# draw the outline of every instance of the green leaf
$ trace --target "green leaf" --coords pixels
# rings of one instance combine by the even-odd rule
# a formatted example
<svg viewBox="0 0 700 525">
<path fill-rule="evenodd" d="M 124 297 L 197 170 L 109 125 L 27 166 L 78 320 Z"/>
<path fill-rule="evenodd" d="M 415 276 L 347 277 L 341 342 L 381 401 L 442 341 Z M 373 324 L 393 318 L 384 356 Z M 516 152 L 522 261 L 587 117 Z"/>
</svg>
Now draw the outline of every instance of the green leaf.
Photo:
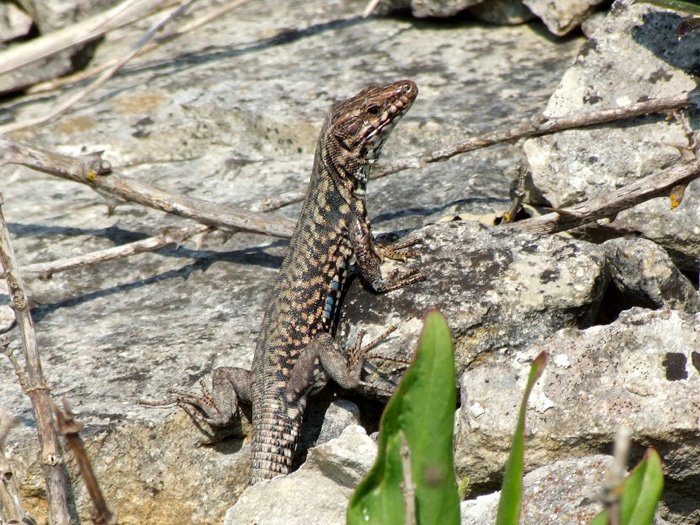
<svg viewBox="0 0 700 525">
<path fill-rule="evenodd" d="M 647 3 L 678 12 L 700 15 L 700 6 L 696 3 L 686 2 L 679 0 L 637 0 L 637 3 Z"/>
<path fill-rule="evenodd" d="M 497 525 L 517 525 L 521 506 L 524 447 L 524 436 L 527 402 L 535 382 L 543 372 L 546 361 L 546 352 L 541 352 L 532 363 L 528 380 L 521 405 L 520 412 L 504 476 L 496 522 Z"/>
<path fill-rule="evenodd" d="M 650 448 L 645 453 L 645 457 L 633 471 L 624 479 L 621 497 L 620 506 L 621 521 L 622 525 L 652 525 L 655 513 L 663 488 L 663 475 L 660 457 L 654 449 Z M 589 525 L 608 525 L 608 510 L 602 512 L 591 521 Z"/>
<path fill-rule="evenodd" d="M 443 316 L 438 311 L 430 311 L 426 317 L 425 326 L 415 358 L 388 404 L 382 417 L 377 460 L 365 479 L 360 483 L 350 501 L 347 514 L 347 525 L 404 525 L 406 507 L 401 487 L 404 480 L 401 456 L 402 432 L 408 445 L 410 470 L 415 491 L 414 496 L 417 523 L 421 525 L 458 525 L 460 520 L 458 495 L 453 462 L 453 434 L 456 393 L 454 358 L 449 328 Z"/>
</svg>

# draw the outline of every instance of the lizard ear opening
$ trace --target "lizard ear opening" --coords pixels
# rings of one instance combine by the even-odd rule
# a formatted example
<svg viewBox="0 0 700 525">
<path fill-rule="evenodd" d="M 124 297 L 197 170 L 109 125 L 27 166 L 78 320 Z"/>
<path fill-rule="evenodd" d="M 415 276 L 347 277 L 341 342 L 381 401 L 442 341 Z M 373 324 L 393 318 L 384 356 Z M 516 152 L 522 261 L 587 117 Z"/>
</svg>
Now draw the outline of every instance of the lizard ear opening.
<svg viewBox="0 0 700 525">
<path fill-rule="evenodd" d="M 333 135 L 343 149 L 350 151 L 351 147 L 345 142 L 345 138 L 343 134 L 339 133 L 334 133 Z"/>
</svg>

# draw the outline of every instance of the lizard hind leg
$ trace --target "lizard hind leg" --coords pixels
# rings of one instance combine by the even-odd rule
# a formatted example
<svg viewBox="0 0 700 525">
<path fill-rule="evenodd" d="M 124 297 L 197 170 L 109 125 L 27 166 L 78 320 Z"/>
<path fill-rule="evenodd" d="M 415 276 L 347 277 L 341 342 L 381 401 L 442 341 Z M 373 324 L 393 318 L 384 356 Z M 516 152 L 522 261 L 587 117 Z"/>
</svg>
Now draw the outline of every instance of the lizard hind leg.
<svg viewBox="0 0 700 525">
<path fill-rule="evenodd" d="M 212 388 L 211 393 L 202 380 L 200 384 L 202 392 L 198 394 L 175 389 L 169 389 L 168 393 L 174 397 L 164 402 L 142 402 L 142 404 L 152 406 L 179 405 L 198 425 L 203 423 L 215 429 L 230 426 L 235 422 L 238 411 L 239 400 L 250 405 L 249 371 L 240 368 L 230 367 L 219 367 L 212 372 Z"/>
<path fill-rule="evenodd" d="M 370 357 L 378 357 L 406 364 L 404 360 L 396 359 L 368 353 L 385 340 L 397 327 L 391 327 L 381 335 L 366 345 L 361 344 L 365 333 L 362 329 L 358 334 L 355 346 L 349 353 L 343 351 L 336 341 L 327 333 L 321 334 L 303 348 L 292 370 L 286 389 L 287 401 L 291 403 L 320 390 L 327 383 L 328 379 L 332 379 L 341 387 L 350 390 L 355 389 L 364 384 L 361 379 L 362 369 L 366 359 Z"/>
</svg>

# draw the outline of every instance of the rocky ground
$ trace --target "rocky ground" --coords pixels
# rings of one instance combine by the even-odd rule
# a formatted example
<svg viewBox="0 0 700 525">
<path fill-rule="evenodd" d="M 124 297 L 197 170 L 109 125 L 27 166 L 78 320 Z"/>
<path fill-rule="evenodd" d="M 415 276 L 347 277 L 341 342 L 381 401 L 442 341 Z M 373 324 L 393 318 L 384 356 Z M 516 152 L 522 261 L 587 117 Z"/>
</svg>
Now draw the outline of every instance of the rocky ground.
<svg viewBox="0 0 700 525">
<path fill-rule="evenodd" d="M 533 204 L 561 207 L 612 191 L 679 161 L 685 135 L 678 121 L 655 115 L 496 146 L 369 182 L 368 207 L 375 231 L 423 238 L 421 268 L 428 280 L 386 295 L 373 295 L 356 278 L 344 303 L 338 337 L 352 340 L 359 326 L 374 336 L 393 324 L 399 329 L 378 351 L 410 357 L 427 308 L 440 308 L 453 330 L 460 391 L 456 420 L 455 456 L 457 476 L 470 478 L 470 493 L 462 508 L 463 523 L 490 523 L 529 364 L 542 349 L 551 355 L 547 369 L 535 388 L 528 417 L 526 453 L 528 504 L 522 523 L 584 523 L 599 510 L 594 495 L 607 468 L 616 430 L 622 425 L 632 430 L 632 462 L 638 461 L 647 446 L 656 447 L 664 460 L 666 483 L 658 523 L 695 524 L 700 518 L 698 441 L 700 414 L 700 300 L 697 293 L 700 235 L 697 182 L 688 187 L 680 206 L 671 211 L 669 198 L 654 199 L 588 229 L 558 236 L 492 226 L 492 215 L 507 210 L 519 166 L 529 167 L 528 193 Z M 181 194 L 243 208 L 261 199 L 306 187 L 319 127 L 332 104 L 371 84 L 411 77 L 419 86 L 419 98 L 387 142 L 383 158 L 391 160 L 443 147 L 482 132 L 510 127 L 544 111 L 551 117 L 623 106 L 651 98 L 691 93 L 696 89 L 698 34 L 677 40 L 678 15 L 641 3 L 617 2 L 610 11 L 588 19 L 587 38 L 576 28 L 593 7 L 583 1 L 578 13 L 544 14 L 534 1 L 515 4 L 522 25 L 487 25 L 480 9 L 495 17 L 506 1 L 482 7 L 446 2 L 404 2 L 409 11 L 361 19 L 364 2 L 259 1 L 250 2 L 209 24 L 132 61 L 109 82 L 56 121 L 10 134 L 12 139 L 73 155 L 101 150 L 118 172 Z M 27 282 L 46 377 L 56 397 L 65 394 L 85 429 L 83 436 L 107 500 L 122 523 L 307 523 L 310 515 L 329 523 L 342 523 L 348 496 L 372 463 L 381 400 L 326 388 L 310 405 L 296 473 L 246 490 L 249 428 L 246 412 L 238 435 L 211 446 L 182 410 L 141 406 L 139 399 L 163 400 L 169 387 L 195 390 L 217 365 L 249 367 L 262 314 L 287 241 L 249 234 L 214 234 L 204 240 L 59 274 Z M 189 222 L 142 206 L 124 203 L 108 216 L 105 198 L 86 187 L 9 164 L 0 168 L 0 186 L 15 251 L 22 264 L 60 259 L 130 242 Z M 5 358 L 0 361 L 0 409 L 21 419 L 4 444 L 29 511 L 45 521 L 45 496 L 31 407 Z M 85 86 L 78 85 L 44 93 L 7 95 L 0 103 L 0 125 L 41 116 Z M 93 66 L 128 51 L 159 16 L 155 15 L 108 33 L 91 52 Z M 390 385 L 399 376 L 375 362 L 367 367 L 368 380 Z M 90 508 L 80 481 L 73 484 L 77 513 L 85 520 Z M 192 20 L 217 3 L 203 0 L 182 19 Z M 300 207 L 293 204 L 269 215 L 294 219 Z M 14 347 L 18 345 L 17 329 L 5 322 Z M 415 17 L 458 13 L 449 19 Z M 0 86 L 18 81 L 0 76 Z"/>
</svg>

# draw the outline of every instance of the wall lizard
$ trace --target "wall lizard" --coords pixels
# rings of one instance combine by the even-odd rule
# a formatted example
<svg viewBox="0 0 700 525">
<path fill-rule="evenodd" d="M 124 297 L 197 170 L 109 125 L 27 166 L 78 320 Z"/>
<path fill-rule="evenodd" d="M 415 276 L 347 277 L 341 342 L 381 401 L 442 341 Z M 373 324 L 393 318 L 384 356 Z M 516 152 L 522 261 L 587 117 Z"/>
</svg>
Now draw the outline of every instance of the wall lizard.
<svg viewBox="0 0 700 525">
<path fill-rule="evenodd" d="M 347 390 L 358 387 L 366 352 L 379 341 L 363 346 L 360 339 L 348 356 L 335 341 L 331 334 L 348 267 L 353 256 L 366 283 L 376 292 L 387 292 L 424 278 L 415 270 L 383 276 L 379 264 L 384 257 L 404 261 L 419 254 L 404 250 L 418 240 L 387 247 L 377 243 L 372 235 L 365 207 L 365 191 L 370 171 L 393 127 L 412 105 L 418 93 L 417 86 L 409 79 L 390 84 L 368 87 L 353 97 L 334 106 L 322 128 L 316 151 L 312 174 L 304 204 L 262 322 L 251 371 L 230 367 L 219 367 L 213 371 L 211 395 L 206 390 L 202 396 L 178 393 L 177 404 L 197 407 L 200 418 L 213 427 L 223 427 L 233 423 L 240 402 L 252 404 L 253 423 L 251 484 L 290 471 L 308 395 L 318 392 L 330 378 Z"/>
</svg>

